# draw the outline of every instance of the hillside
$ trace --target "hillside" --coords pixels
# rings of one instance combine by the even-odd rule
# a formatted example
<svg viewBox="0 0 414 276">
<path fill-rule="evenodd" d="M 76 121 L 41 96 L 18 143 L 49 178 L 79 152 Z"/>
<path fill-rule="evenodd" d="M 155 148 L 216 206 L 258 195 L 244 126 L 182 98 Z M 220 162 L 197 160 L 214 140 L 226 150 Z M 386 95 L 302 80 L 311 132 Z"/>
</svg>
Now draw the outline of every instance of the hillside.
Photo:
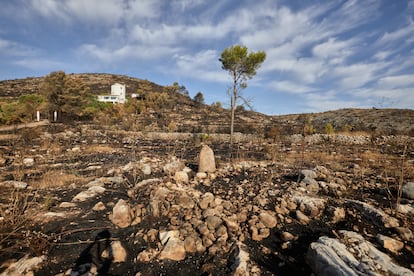
<svg viewBox="0 0 414 276">
<path fill-rule="evenodd" d="M 318 133 L 323 133 L 327 123 L 331 123 L 337 131 L 350 130 L 354 131 L 375 132 L 381 134 L 397 134 L 414 135 L 414 110 L 388 109 L 342 109 L 319 113 L 270 116 L 256 112 L 246 111 L 236 112 L 236 120 L 235 131 L 245 133 L 259 133 L 264 134 L 267 130 L 276 127 L 281 134 L 290 134 L 301 133 L 306 118 L 310 118 L 312 124 Z M 197 104 L 187 96 L 176 92 L 169 92 L 172 104 L 171 108 L 163 109 L 162 114 L 142 114 L 136 117 L 137 121 L 144 123 L 155 119 L 161 131 L 165 121 L 176 123 L 176 131 L 185 132 L 227 133 L 229 128 L 229 113 L 227 109 L 215 108 L 207 105 Z M 139 92 L 163 92 L 165 87 L 146 80 L 126 76 L 109 74 L 87 73 L 89 74 L 73 74 L 86 84 L 94 95 L 109 93 L 111 84 L 118 82 L 126 85 L 127 96 Z M 39 93 L 43 77 L 30 78 L 0 81 L 0 98 L 16 98 L 27 93 Z"/>
</svg>

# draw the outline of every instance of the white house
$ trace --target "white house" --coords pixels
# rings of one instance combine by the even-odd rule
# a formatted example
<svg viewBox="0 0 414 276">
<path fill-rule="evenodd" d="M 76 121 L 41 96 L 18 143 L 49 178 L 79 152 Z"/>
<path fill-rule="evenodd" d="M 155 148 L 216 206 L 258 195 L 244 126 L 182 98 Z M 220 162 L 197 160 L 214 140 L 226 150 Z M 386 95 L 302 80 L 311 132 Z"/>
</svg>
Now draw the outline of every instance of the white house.
<svg viewBox="0 0 414 276">
<path fill-rule="evenodd" d="M 122 103 L 122 104 L 126 102 L 126 89 L 125 85 L 117 83 L 111 85 L 111 94 L 109 95 L 99 95 L 98 97 L 98 101 L 103 102 Z"/>
</svg>

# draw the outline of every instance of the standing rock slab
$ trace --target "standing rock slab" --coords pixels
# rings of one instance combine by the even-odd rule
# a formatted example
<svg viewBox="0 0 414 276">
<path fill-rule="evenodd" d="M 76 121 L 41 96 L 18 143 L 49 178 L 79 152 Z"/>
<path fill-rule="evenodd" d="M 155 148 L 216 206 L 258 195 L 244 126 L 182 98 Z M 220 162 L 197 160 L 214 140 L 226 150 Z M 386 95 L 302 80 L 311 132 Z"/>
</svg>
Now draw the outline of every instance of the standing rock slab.
<svg viewBox="0 0 414 276">
<path fill-rule="evenodd" d="M 204 144 L 200 152 L 199 159 L 199 163 L 198 172 L 203 172 L 212 173 L 216 171 L 215 157 L 214 154 L 213 150 L 208 146 Z"/>
</svg>

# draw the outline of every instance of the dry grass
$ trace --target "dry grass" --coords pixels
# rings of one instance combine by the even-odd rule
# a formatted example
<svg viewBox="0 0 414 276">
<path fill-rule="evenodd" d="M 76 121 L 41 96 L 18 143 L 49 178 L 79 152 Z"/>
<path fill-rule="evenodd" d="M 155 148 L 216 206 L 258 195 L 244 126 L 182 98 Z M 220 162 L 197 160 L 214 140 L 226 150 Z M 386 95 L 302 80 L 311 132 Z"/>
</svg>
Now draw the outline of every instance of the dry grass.
<svg viewBox="0 0 414 276">
<path fill-rule="evenodd" d="M 117 150 L 108 145 L 91 144 L 93 145 L 89 145 L 85 146 L 82 150 L 82 153 L 88 153 L 86 154 L 93 153 L 111 153 Z"/>
<path fill-rule="evenodd" d="M 42 175 L 41 179 L 31 184 L 33 187 L 38 188 L 50 188 L 63 187 L 69 185 L 73 183 L 81 183 L 86 182 L 85 177 L 81 177 L 74 174 L 69 173 L 60 171 L 48 171 Z"/>
</svg>

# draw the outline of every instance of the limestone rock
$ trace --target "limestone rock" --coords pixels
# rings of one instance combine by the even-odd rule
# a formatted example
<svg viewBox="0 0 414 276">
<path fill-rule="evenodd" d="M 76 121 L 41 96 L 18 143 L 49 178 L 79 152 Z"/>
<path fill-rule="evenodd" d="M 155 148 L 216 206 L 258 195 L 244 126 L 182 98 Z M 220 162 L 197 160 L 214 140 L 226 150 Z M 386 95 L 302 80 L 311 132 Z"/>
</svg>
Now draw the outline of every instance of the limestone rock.
<svg viewBox="0 0 414 276">
<path fill-rule="evenodd" d="M 121 228 L 125 228 L 131 225 L 131 223 L 133 219 L 133 212 L 129 205 L 125 200 L 121 199 L 120 199 L 113 208 L 113 211 L 111 221 L 116 225 Z"/>
<path fill-rule="evenodd" d="M 383 225 L 384 227 L 389 228 L 399 227 L 399 223 L 398 219 L 395 218 L 388 215 L 382 211 L 364 202 L 359 201 L 355 200 L 347 200 L 348 203 L 350 203 L 357 208 L 357 209 L 361 211 L 364 216 L 365 217 L 373 222 L 378 225 L 381 226 Z"/>
<path fill-rule="evenodd" d="M 164 165 L 163 170 L 165 173 L 169 173 L 170 175 L 174 175 L 176 172 L 181 171 L 183 170 L 185 166 L 184 163 L 177 158 L 176 157 L 172 157 L 167 164 Z"/>
<path fill-rule="evenodd" d="M 22 190 L 27 188 L 28 186 L 29 185 L 25 182 L 17 181 L 9 180 L 11 181 L 5 181 L 0 183 L 0 187 L 8 187 L 17 189 L 21 189 Z"/>
<path fill-rule="evenodd" d="M 92 210 L 95 211 L 102 211 L 106 209 L 105 204 L 101 201 L 97 203 L 93 206 Z"/>
<path fill-rule="evenodd" d="M 414 275 L 414 273 L 408 269 L 395 264 L 389 256 L 379 250 L 373 245 L 359 234 L 351 231 L 339 230 L 339 239 L 330 238 L 325 236 L 319 238 L 317 242 L 311 243 L 306 256 L 306 260 L 316 275 L 405 275 Z"/>
<path fill-rule="evenodd" d="M 409 199 L 413 199 L 414 201 L 414 182 L 407 182 L 402 188 L 402 190 L 403 196 Z"/>
<path fill-rule="evenodd" d="M 88 188 L 88 190 L 78 193 L 72 200 L 74 202 L 83 202 L 95 197 L 100 194 L 104 193 L 107 190 L 103 187 L 99 186 L 92 186 Z"/>
<path fill-rule="evenodd" d="M 299 210 L 297 210 L 296 213 L 296 217 L 299 221 L 301 224 L 305 225 L 309 224 L 310 220 L 311 219 Z"/>
<path fill-rule="evenodd" d="M 186 250 L 184 244 L 184 243 L 179 237 L 179 231 L 175 230 L 173 231 L 163 231 L 159 233 L 160 238 L 161 242 L 164 246 L 158 258 L 161 260 L 167 259 L 176 261 L 180 261 L 185 259 L 186 254 Z"/>
<path fill-rule="evenodd" d="M 26 167 L 32 167 L 34 164 L 35 163 L 33 158 L 24 158 L 23 161 L 23 165 Z"/>
<path fill-rule="evenodd" d="M 200 152 L 199 159 L 199 163 L 198 172 L 203 172 L 212 173 L 216 171 L 215 157 L 214 154 L 213 150 L 208 146 L 204 144 Z"/>
<path fill-rule="evenodd" d="M 390 251 L 390 252 L 397 253 L 403 249 L 404 245 L 404 243 L 400 241 L 394 239 L 384 235 L 378 234 L 377 235 L 377 240 L 383 248 L 384 248 Z"/>
<path fill-rule="evenodd" d="M 183 171 L 177 171 L 179 172 L 175 172 L 174 179 L 177 183 L 186 184 L 189 182 L 189 178 L 187 173 Z"/>
<path fill-rule="evenodd" d="M 399 234 L 402 239 L 406 241 L 409 241 L 413 239 L 413 235 L 412 231 L 408 228 L 404 227 L 396 227 L 395 229 Z"/>
<path fill-rule="evenodd" d="M 158 255 L 158 253 L 160 252 L 155 249 L 151 248 L 147 248 L 147 249 L 139 253 L 136 259 L 138 262 L 142 262 L 147 263 L 151 261 Z"/>
<path fill-rule="evenodd" d="M 106 249 L 102 254 L 102 258 L 106 258 L 110 257 L 110 254 L 112 254 L 112 262 L 114 263 L 118 263 L 125 262 L 127 257 L 127 252 L 120 241 L 115 241 L 111 242 L 111 253 L 109 253 Z"/>
<path fill-rule="evenodd" d="M 277 222 L 276 218 L 275 216 L 270 214 L 266 212 L 263 212 L 259 214 L 259 218 L 262 223 L 267 227 L 270 228 L 274 228 L 276 226 Z"/>
<path fill-rule="evenodd" d="M 31 258 L 30 259 L 28 255 L 25 256 L 9 266 L 6 270 L 1 273 L 0 276 L 13 276 L 30 275 L 34 275 L 33 270 L 37 268 L 46 258 L 46 256 L 36 257 Z"/>
</svg>

